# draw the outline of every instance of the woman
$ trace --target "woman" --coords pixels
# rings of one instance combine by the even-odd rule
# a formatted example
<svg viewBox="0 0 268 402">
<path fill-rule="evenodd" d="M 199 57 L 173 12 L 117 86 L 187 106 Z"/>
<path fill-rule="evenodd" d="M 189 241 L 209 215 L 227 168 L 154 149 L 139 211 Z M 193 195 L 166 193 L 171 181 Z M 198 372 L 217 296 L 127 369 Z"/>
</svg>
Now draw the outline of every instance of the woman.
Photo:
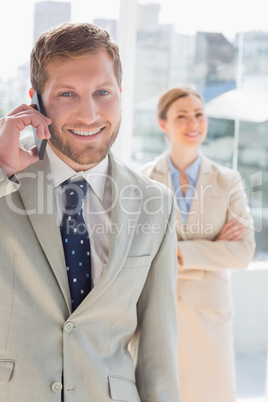
<svg viewBox="0 0 268 402">
<path fill-rule="evenodd" d="M 204 102 L 200 94 L 192 88 L 184 87 L 176 87 L 163 94 L 158 103 L 158 119 L 160 127 L 167 135 L 170 141 L 170 150 L 140 169 L 153 179 L 165 184 L 174 192 L 177 202 L 177 218 L 178 262 L 179 268 L 177 288 L 177 306 L 179 326 L 179 336 L 178 355 L 182 402 L 235 402 L 235 372 L 232 327 L 232 305 L 228 270 L 246 268 L 254 255 L 255 246 L 253 226 L 242 181 L 238 172 L 219 165 L 210 160 L 200 153 L 200 146 L 206 137 L 208 124 L 204 109 Z"/>
</svg>

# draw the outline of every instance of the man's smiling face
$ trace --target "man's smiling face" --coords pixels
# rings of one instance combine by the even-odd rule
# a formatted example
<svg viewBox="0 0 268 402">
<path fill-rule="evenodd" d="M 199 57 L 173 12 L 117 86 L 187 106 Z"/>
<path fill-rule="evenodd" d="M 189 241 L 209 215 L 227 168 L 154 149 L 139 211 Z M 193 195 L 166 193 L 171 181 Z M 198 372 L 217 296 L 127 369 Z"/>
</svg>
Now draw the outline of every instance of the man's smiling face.
<svg viewBox="0 0 268 402">
<path fill-rule="evenodd" d="M 105 50 L 95 54 L 67 60 L 62 59 L 50 62 L 46 69 L 47 78 L 42 94 L 42 99 L 47 116 L 52 119 L 50 144 L 56 154 L 76 171 L 86 170 L 100 162 L 107 154 L 118 134 L 121 118 L 121 91 L 115 75 L 113 62 Z"/>
</svg>

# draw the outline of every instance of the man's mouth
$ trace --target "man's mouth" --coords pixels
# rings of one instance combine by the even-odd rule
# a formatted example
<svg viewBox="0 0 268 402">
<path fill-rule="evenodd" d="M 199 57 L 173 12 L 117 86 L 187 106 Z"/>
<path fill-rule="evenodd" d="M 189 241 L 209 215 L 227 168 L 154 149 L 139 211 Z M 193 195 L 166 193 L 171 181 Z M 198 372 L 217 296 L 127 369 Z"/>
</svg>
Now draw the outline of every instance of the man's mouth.
<svg viewBox="0 0 268 402">
<path fill-rule="evenodd" d="M 97 129 L 92 131 L 74 130 L 71 130 L 69 131 L 76 135 L 83 136 L 91 136 L 99 133 L 102 129 L 101 127 L 101 129 Z"/>
</svg>

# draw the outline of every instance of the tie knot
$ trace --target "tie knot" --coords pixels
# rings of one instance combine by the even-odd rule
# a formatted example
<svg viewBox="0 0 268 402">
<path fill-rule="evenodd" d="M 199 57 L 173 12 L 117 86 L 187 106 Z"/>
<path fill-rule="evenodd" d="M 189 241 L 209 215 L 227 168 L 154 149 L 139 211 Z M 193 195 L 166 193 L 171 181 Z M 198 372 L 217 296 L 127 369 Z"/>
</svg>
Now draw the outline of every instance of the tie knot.
<svg viewBox="0 0 268 402">
<path fill-rule="evenodd" d="M 70 180 L 66 180 L 62 185 L 63 190 L 66 196 L 66 206 L 65 208 L 69 210 L 76 210 L 77 212 L 81 210 L 83 201 L 89 186 L 89 185 L 85 179 L 82 179 L 77 181 L 71 182 Z"/>
</svg>

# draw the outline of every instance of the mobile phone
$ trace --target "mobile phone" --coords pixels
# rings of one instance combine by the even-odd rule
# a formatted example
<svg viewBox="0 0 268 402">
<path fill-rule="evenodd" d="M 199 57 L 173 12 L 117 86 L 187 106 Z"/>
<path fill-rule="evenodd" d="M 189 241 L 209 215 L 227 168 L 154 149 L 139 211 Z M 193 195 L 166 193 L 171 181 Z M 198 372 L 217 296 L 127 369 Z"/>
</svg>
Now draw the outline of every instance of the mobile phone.
<svg viewBox="0 0 268 402">
<path fill-rule="evenodd" d="M 43 160 L 47 143 L 47 139 L 41 140 L 38 138 L 35 127 L 33 127 L 33 131 L 34 135 L 35 143 L 38 151 L 39 159 Z M 46 115 L 42 101 L 41 97 L 35 90 L 35 92 L 32 98 L 32 102 L 35 106 L 36 110 L 37 110 L 42 114 L 46 116 Z"/>
</svg>

